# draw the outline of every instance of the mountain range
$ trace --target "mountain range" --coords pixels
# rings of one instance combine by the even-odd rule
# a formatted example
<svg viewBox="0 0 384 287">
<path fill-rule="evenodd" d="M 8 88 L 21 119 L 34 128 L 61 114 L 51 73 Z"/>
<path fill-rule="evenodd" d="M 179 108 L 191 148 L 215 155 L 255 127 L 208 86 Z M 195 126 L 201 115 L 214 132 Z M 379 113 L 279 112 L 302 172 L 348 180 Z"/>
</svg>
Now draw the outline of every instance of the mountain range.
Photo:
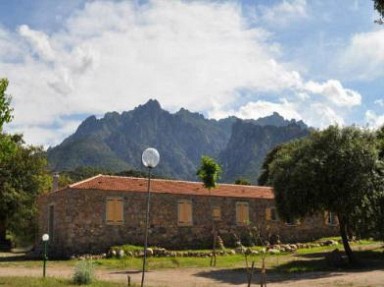
<svg viewBox="0 0 384 287">
<path fill-rule="evenodd" d="M 242 120 L 235 117 L 230 117 L 219 120 L 207 119 L 199 113 L 193 113 L 183 108 L 174 114 L 162 109 L 158 101 L 150 99 L 146 104 L 141 105 L 130 111 L 121 113 L 113 112 L 108 113 L 102 118 L 98 119 L 94 116 L 90 116 L 80 124 L 75 133 L 68 137 L 60 144 L 47 150 L 49 163 L 52 169 L 59 172 L 85 166 L 99 168 L 116 172 L 127 170 L 143 170 L 141 159 L 142 152 L 148 147 L 155 147 L 160 153 L 160 163 L 153 172 L 159 175 L 171 178 L 190 180 L 197 180 L 196 171 L 202 155 L 207 155 L 213 157 L 222 165 L 223 173 L 220 182 L 233 182 L 237 179 L 242 178 L 252 183 L 256 183 L 260 168 L 266 154 L 275 146 L 293 139 L 307 136 L 310 130 L 302 121 L 286 120 L 276 113 L 270 116 L 253 120 Z"/>
</svg>

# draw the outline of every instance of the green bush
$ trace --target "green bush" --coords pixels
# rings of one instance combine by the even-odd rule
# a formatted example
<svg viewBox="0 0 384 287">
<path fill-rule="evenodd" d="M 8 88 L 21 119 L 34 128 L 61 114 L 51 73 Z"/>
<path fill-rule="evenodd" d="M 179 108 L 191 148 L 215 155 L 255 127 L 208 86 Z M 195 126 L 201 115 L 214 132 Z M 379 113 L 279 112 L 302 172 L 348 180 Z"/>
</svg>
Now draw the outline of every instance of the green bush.
<svg viewBox="0 0 384 287">
<path fill-rule="evenodd" d="M 94 279 L 94 269 L 92 261 L 85 260 L 76 264 L 75 269 L 75 271 L 73 277 L 73 281 L 75 284 L 82 285 L 87 285 L 92 283 Z"/>
</svg>

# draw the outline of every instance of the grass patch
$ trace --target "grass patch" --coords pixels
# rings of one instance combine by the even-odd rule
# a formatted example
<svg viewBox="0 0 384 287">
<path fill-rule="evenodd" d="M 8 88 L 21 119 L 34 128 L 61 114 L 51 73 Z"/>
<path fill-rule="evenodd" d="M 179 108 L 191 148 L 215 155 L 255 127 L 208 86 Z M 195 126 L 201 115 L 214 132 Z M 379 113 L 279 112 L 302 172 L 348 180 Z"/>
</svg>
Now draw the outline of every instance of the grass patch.
<svg viewBox="0 0 384 287">
<path fill-rule="evenodd" d="M 33 287 L 49 287 L 78 286 L 71 281 L 73 280 L 48 277 L 44 278 L 24 277 L 0 277 L 0 286 L 15 287 L 26 287 L 24 286 Z M 127 285 L 123 283 L 119 283 L 100 281 L 96 281 L 91 284 L 86 286 L 95 287 L 122 287 Z M 134 286 L 139 286 L 137 285 L 131 285 Z"/>
<path fill-rule="evenodd" d="M 193 267 L 198 268 L 205 268 L 210 266 L 210 258 L 206 257 L 147 257 L 148 270 L 152 270 L 170 268 L 189 268 Z M 142 258 L 126 257 L 120 259 L 113 258 L 107 259 L 94 260 L 94 264 L 98 266 L 103 267 L 110 269 L 134 269 L 141 270 L 142 266 Z M 226 255 L 217 257 L 217 268 L 226 267 L 239 267 L 244 265 L 244 255 Z M 256 260 L 261 260 L 259 256 L 255 256 Z"/>
<path fill-rule="evenodd" d="M 336 246 L 323 246 L 301 249 L 298 250 L 294 253 L 266 254 L 266 266 L 268 270 L 273 271 L 287 273 L 317 271 L 326 271 L 333 270 L 325 263 L 325 255 L 333 250 L 337 247 L 342 253 L 343 249 L 342 243 Z M 177 268 L 209 268 L 210 261 L 210 257 L 147 257 L 148 270 L 168 269 Z M 364 240 L 353 242 L 351 245 L 355 252 L 356 257 L 366 262 L 365 266 L 373 266 L 380 266 L 384 267 L 384 252 L 382 243 L 378 242 Z M 91 260 L 97 269 L 112 270 L 141 270 L 142 266 L 142 258 L 126 256 L 122 258 L 95 259 Z M 236 269 L 245 267 L 245 260 L 244 255 L 235 254 L 237 255 L 223 255 L 217 257 L 217 268 L 221 268 Z M 31 268 L 42 268 L 42 260 L 33 261 L 15 260 L 7 261 L 3 257 L 0 261 L 0 267 Z M 47 266 L 48 273 L 50 268 L 73 267 L 80 261 L 77 260 L 67 260 L 63 261 L 48 261 Z M 257 268 L 261 267 L 262 254 L 248 256 L 248 261 L 250 265 L 253 260 Z M 142 249 L 140 246 L 126 245 L 126 250 L 133 251 Z M 337 241 L 338 237 L 328 238 Z M 261 247 L 251 248 L 260 251 Z M 203 252 L 209 250 L 200 250 Z M 327 238 L 321 240 L 327 240 Z"/>
</svg>

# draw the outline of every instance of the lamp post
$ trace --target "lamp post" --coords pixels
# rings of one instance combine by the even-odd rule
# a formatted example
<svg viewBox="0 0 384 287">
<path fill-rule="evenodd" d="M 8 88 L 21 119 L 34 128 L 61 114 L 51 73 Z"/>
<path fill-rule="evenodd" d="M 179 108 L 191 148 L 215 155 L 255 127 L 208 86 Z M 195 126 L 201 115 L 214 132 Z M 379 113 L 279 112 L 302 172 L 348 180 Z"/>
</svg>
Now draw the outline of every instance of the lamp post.
<svg viewBox="0 0 384 287">
<path fill-rule="evenodd" d="M 47 255 L 47 244 L 49 240 L 49 236 L 48 234 L 44 234 L 42 237 L 43 245 L 44 245 L 43 262 L 43 276 L 45 279 L 46 275 L 46 262 L 48 258 Z"/>
<path fill-rule="evenodd" d="M 150 190 L 151 176 L 151 172 L 152 168 L 156 167 L 158 164 L 160 160 L 160 156 L 157 150 L 153 148 L 147 148 L 142 154 L 142 162 L 144 166 L 148 168 L 148 173 L 147 196 L 147 204 L 146 208 L 145 227 L 144 251 L 143 258 L 142 274 L 141 287 L 145 286 L 144 285 L 145 270 L 147 253 L 148 237 L 149 214 L 150 206 Z"/>
</svg>

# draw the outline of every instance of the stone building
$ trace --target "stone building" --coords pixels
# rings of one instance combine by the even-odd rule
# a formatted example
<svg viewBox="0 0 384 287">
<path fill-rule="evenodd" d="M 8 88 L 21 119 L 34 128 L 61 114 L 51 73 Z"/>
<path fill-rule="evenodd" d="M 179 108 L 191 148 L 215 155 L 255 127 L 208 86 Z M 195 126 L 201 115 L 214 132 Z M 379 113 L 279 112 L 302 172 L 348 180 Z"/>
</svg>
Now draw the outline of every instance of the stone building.
<svg viewBox="0 0 384 287">
<path fill-rule="evenodd" d="M 273 234 L 279 235 L 282 242 L 303 241 L 310 240 L 325 236 L 337 234 L 337 227 L 332 216 L 320 216 L 303 219 L 299 222 L 289 223 L 279 220 L 275 210 L 272 188 L 267 187 L 221 184 L 209 192 L 200 182 L 193 182 L 153 179 L 151 183 L 151 195 L 149 245 L 173 249 L 210 247 L 212 243 L 212 217 L 214 220 L 215 228 L 227 247 L 239 239 L 246 243 L 251 241 L 266 240 Z M 106 252 L 112 245 L 131 244 L 143 245 L 147 189 L 147 179 L 99 175 L 71 185 L 65 188 L 43 195 L 38 200 L 39 218 L 39 236 L 47 232 L 50 236 L 50 255 L 65 257 L 77 254 Z"/>
</svg>

